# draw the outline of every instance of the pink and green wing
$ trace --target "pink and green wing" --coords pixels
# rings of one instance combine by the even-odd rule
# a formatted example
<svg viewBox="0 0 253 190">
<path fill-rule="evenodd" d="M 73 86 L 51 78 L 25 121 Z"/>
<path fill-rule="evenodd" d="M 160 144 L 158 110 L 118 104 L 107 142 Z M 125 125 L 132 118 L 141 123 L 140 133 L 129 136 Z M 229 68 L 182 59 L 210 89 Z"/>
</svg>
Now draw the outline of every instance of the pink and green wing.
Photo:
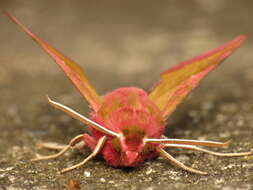
<svg viewBox="0 0 253 190">
<path fill-rule="evenodd" d="M 28 35 L 37 43 L 49 54 L 65 73 L 79 91 L 81 94 L 88 102 L 95 112 L 96 111 L 98 110 L 102 102 L 102 100 L 100 96 L 99 96 L 94 88 L 88 80 L 84 72 L 78 64 L 77 64 L 69 58 L 65 56 L 57 50 L 51 46 L 45 41 L 33 33 L 19 21 L 18 21 L 16 17 L 7 12 L 4 13 L 16 24 L 21 27 L 22 30 Z"/>
<path fill-rule="evenodd" d="M 193 90 L 205 76 L 217 66 L 221 63 L 242 44 L 246 37 L 244 35 L 240 35 L 233 40 L 215 49 L 200 56 L 198 56 L 187 61 L 183 62 L 176 66 L 168 70 L 161 74 L 161 78 L 159 82 L 154 86 L 149 95 L 150 98 L 162 111 L 164 118 L 166 118 L 174 111 L 176 107 L 191 90 Z"/>
</svg>

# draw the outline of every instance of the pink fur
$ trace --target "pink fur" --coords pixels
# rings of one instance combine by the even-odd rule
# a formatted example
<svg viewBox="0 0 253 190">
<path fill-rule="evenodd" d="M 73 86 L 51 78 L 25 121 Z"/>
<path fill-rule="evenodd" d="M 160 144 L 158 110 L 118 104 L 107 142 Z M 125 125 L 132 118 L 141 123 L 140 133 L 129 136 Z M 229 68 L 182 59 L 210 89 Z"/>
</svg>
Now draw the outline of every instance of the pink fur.
<svg viewBox="0 0 253 190">
<path fill-rule="evenodd" d="M 127 128 L 131 128 L 130 130 L 136 130 L 132 128 L 139 127 L 137 130 L 143 130 L 146 137 L 155 138 L 160 138 L 163 133 L 164 129 L 164 124 L 161 114 L 160 110 L 152 103 L 145 91 L 138 88 L 130 87 L 128 88 L 120 88 L 113 91 L 104 96 L 104 102 L 101 106 L 98 112 L 91 112 L 91 118 L 92 120 L 113 131 L 120 133 L 125 129 L 128 130 Z M 148 151 L 144 153 L 143 151 L 144 147 L 143 138 L 139 138 L 133 134 L 133 137 L 125 138 L 120 140 L 121 152 L 116 151 L 113 145 L 113 137 L 108 136 L 108 139 L 105 144 L 101 152 L 103 156 L 107 163 L 113 166 L 121 166 L 126 167 L 139 165 L 146 160 L 154 157 L 158 155 L 152 148 Z M 93 138 L 85 133 L 84 140 L 91 150 L 93 150 L 97 142 L 104 134 L 92 128 L 88 128 L 92 134 Z M 102 115 L 103 111 L 108 109 L 108 105 L 109 106 L 116 102 L 119 102 L 120 106 L 108 111 L 106 115 Z M 148 145 L 154 147 L 157 145 Z M 157 114 L 153 114 L 154 111 Z"/>
</svg>

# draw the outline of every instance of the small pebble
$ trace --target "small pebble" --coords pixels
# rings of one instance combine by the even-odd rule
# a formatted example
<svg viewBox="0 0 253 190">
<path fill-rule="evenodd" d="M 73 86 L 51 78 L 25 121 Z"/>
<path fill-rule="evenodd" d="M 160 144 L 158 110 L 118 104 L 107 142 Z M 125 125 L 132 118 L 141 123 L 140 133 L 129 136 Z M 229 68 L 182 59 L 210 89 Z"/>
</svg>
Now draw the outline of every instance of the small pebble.
<svg viewBox="0 0 253 190">
<path fill-rule="evenodd" d="M 153 171 L 151 167 L 150 169 L 146 171 L 147 176 L 148 175 L 152 173 Z"/>
<path fill-rule="evenodd" d="M 10 171 L 14 169 L 14 167 L 9 167 L 4 170 L 6 171 Z"/>
<path fill-rule="evenodd" d="M 85 177 L 90 177 L 91 176 L 91 172 L 87 171 L 84 172 Z"/>
<path fill-rule="evenodd" d="M 8 179 L 13 183 L 16 179 L 16 177 L 12 175 L 11 175 L 7 177 L 9 178 Z"/>
<path fill-rule="evenodd" d="M 100 178 L 101 183 L 102 182 L 106 182 L 107 181 L 103 178 Z"/>
</svg>

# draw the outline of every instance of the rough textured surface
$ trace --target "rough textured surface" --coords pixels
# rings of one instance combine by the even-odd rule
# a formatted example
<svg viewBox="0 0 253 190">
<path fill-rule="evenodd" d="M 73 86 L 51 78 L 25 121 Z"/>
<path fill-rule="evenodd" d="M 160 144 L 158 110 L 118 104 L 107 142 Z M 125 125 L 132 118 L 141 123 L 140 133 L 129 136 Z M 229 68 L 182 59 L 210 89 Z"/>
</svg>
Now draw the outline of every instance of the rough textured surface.
<svg viewBox="0 0 253 190">
<path fill-rule="evenodd" d="M 158 74 L 172 65 L 215 47 L 241 33 L 247 34 L 249 38 L 243 47 L 205 80 L 198 89 L 193 92 L 170 119 L 166 133 L 168 137 L 217 140 L 224 141 L 231 138 L 234 140 L 229 148 L 221 151 L 245 151 L 252 148 L 253 124 L 253 95 L 252 84 L 253 80 L 252 53 L 253 26 L 251 21 L 252 15 L 252 1 L 200 0 L 184 1 L 137 1 L 105 1 L 99 4 L 92 1 L 1 1 L 0 6 L 12 12 L 34 31 L 81 64 L 101 94 L 121 86 L 138 86 L 147 89 L 158 79 Z M 87 106 L 56 65 L 28 38 L 14 25 L 7 20 L 4 16 L 0 16 L 0 65 L 0 131 L 0 189 L 19 190 L 24 189 L 55 190 L 67 188 L 96 189 L 145 189 L 149 190 L 164 189 L 253 189 L 253 156 L 242 158 L 220 158 L 205 154 L 173 149 L 169 150 L 178 159 L 186 164 L 210 172 L 209 176 L 201 176 L 188 173 L 172 165 L 164 159 L 156 159 L 134 169 L 117 169 L 107 166 L 104 161 L 98 158 L 89 162 L 85 167 L 63 175 L 57 174 L 60 169 L 78 162 L 88 155 L 89 151 L 70 153 L 58 160 L 33 163 L 29 161 L 38 152 L 51 155 L 51 151 L 36 149 L 35 145 L 40 142 L 47 141 L 66 143 L 75 135 L 85 132 L 85 126 L 48 106 L 44 95 L 48 94 L 56 100 L 76 109 L 85 114 L 88 110 Z"/>
</svg>

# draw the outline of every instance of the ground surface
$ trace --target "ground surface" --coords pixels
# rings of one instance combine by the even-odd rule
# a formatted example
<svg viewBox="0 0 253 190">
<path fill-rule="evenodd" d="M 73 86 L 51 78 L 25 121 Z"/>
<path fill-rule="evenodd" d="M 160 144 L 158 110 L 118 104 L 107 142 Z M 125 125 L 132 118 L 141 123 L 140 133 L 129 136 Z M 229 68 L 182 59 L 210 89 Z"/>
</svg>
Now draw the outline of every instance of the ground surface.
<svg viewBox="0 0 253 190">
<path fill-rule="evenodd" d="M 147 89 L 157 80 L 160 72 L 179 62 L 218 46 L 239 34 L 244 33 L 249 37 L 244 46 L 223 65 L 210 75 L 178 109 L 170 119 L 166 133 L 169 137 L 197 139 L 204 139 L 224 141 L 233 138 L 230 148 L 220 151 L 247 151 L 253 148 L 253 87 L 253 53 L 252 1 L 201 0 L 187 1 L 137 1 L 125 1 L 106 1 L 99 3 L 88 1 L 16 1 L 0 1 L 1 8 L 7 9 L 17 16 L 37 33 L 81 64 L 101 94 L 121 86 L 138 86 Z M 204 154 L 173 149 L 169 151 L 178 159 L 188 165 L 209 172 L 207 176 L 194 175 L 181 170 L 163 159 L 156 159 L 134 169 L 114 169 L 98 158 L 91 161 L 83 168 L 61 175 L 56 173 L 61 169 L 81 161 L 90 152 L 86 150 L 82 153 L 75 152 L 55 161 L 33 162 L 28 161 L 38 152 L 51 155 L 50 151 L 36 149 L 35 144 L 45 141 L 65 143 L 78 134 L 85 132 L 85 126 L 48 106 L 45 97 L 47 93 L 56 100 L 72 107 L 84 114 L 88 114 L 88 107 L 59 69 L 36 45 L 2 15 L 0 19 L 0 131 L 0 190 L 18 190 L 24 189 L 53 190 L 64 189 L 69 180 L 78 180 L 82 189 L 145 189 L 149 190 L 164 189 L 253 189 L 253 156 L 241 158 L 220 158 Z"/>
</svg>

